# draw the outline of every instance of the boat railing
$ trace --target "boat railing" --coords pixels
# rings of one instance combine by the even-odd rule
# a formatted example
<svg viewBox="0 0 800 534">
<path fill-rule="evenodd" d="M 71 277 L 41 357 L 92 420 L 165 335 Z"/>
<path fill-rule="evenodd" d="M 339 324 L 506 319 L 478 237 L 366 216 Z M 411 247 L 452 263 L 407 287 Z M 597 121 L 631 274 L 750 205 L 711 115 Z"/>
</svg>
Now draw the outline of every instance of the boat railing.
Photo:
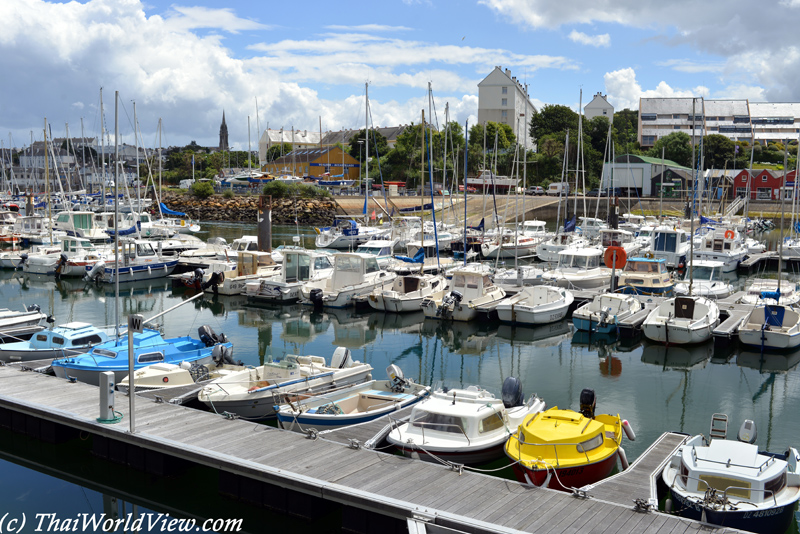
<svg viewBox="0 0 800 534">
<path fill-rule="evenodd" d="M 692 458 L 695 463 L 700 460 L 710 463 L 723 465 L 726 467 L 732 467 L 730 466 L 746 469 L 757 469 L 759 473 L 760 473 L 766 469 L 776 461 L 774 457 L 770 456 L 758 466 L 735 464 L 729 460 L 725 461 L 721 461 L 698 457 L 694 446 L 692 449 Z"/>
<path fill-rule="evenodd" d="M 451 431 L 445 429 L 449 427 L 457 428 L 467 441 L 468 446 L 471 446 L 471 441 L 461 426 L 457 424 L 437 423 L 430 423 L 418 421 L 413 421 L 410 423 L 414 426 L 420 427 L 422 432 L 423 443 L 425 443 L 425 426 L 438 427 L 436 428 L 431 428 L 431 430 L 437 430 L 449 432 Z"/>
<path fill-rule="evenodd" d="M 727 486 L 722 493 L 722 500 L 727 501 L 729 490 L 738 490 L 744 492 L 756 492 L 765 494 L 773 499 L 774 506 L 778 507 L 776 495 L 773 490 L 757 488 L 734 486 Z M 701 478 L 680 474 L 677 469 L 670 488 L 673 488 L 677 479 L 680 478 L 685 488 L 687 480 L 698 481 L 698 491 L 700 491 L 699 483 L 703 483 L 705 487 L 705 491 L 712 490 L 718 491 L 717 489 L 710 486 L 707 481 Z M 740 502 L 750 502 L 748 501 L 737 501 Z M 715 462 L 718 463 L 725 463 L 723 462 Z"/>
<path fill-rule="evenodd" d="M 575 446 L 577 451 L 584 454 L 587 462 L 591 462 L 591 461 L 588 455 L 589 450 L 584 449 L 583 443 L 571 443 L 567 442 L 551 443 L 538 443 L 525 441 L 519 438 L 519 432 L 511 434 L 511 438 L 516 438 L 520 446 L 525 445 L 545 447 L 552 446 L 554 450 L 555 462 L 555 467 L 560 467 L 560 464 L 558 456 L 558 446 Z M 535 460 L 530 460 L 534 463 L 538 462 Z"/>
</svg>

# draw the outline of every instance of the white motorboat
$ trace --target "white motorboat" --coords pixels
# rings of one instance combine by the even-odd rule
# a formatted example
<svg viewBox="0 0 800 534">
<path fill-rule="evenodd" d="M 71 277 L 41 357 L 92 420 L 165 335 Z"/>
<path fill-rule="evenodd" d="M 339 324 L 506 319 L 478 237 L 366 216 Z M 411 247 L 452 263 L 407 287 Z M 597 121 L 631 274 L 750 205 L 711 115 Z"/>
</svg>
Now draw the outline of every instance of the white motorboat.
<svg viewBox="0 0 800 534">
<path fill-rule="evenodd" d="M 736 270 L 740 262 L 744 259 L 748 252 L 743 239 L 737 231 L 731 228 L 717 228 L 708 232 L 703 236 L 699 247 L 695 246 L 693 253 L 693 260 L 697 260 L 718 261 L 723 263 L 722 272 L 732 272 Z"/>
<path fill-rule="evenodd" d="M 618 276 L 618 287 L 621 292 L 631 294 L 646 295 L 671 296 L 675 285 L 672 277 L 667 268 L 665 259 L 636 258 L 628 258 L 625 266 Z"/>
<path fill-rule="evenodd" d="M 608 293 L 596 296 L 593 300 L 575 310 L 572 316 L 572 321 L 576 328 L 580 330 L 604 334 L 616 333 L 620 322 L 638 312 L 642 309 L 642 305 L 636 296 L 616 293 Z"/>
<path fill-rule="evenodd" d="M 537 247 L 543 238 L 519 234 L 502 234 L 495 239 L 489 242 L 485 242 L 481 244 L 481 253 L 483 257 L 488 259 L 505 258 L 515 258 L 530 257 L 536 254 Z"/>
<path fill-rule="evenodd" d="M 447 281 L 444 276 L 436 274 L 414 274 L 403 276 L 398 276 L 394 281 L 390 289 L 376 289 L 368 296 L 368 303 L 372 308 L 380 311 L 397 312 L 407 312 L 420 311 L 422 301 L 426 298 L 446 287 Z"/>
<path fill-rule="evenodd" d="M 507 176 L 497 175 L 490 170 L 484 169 L 480 174 L 474 177 L 466 177 L 466 186 L 475 188 L 479 193 L 487 192 L 491 192 L 492 190 L 505 191 L 512 187 L 516 187 L 520 180 L 517 178 L 511 178 Z"/>
<path fill-rule="evenodd" d="M 24 310 L 20 311 L 11 310 L 7 308 L 0 309 L 0 339 L 12 339 L 16 340 L 20 336 L 37 332 L 45 328 L 39 323 L 46 318 L 46 314 L 42 313 L 39 306 L 35 304 L 34 305 L 26 306 Z"/>
<path fill-rule="evenodd" d="M 746 294 L 739 299 L 739 303 L 744 304 L 752 305 L 777 304 L 775 292 L 780 288 L 780 303 L 784 305 L 793 305 L 800 302 L 800 292 L 797 291 L 797 284 L 785 279 L 780 280 L 780 285 L 778 279 L 759 279 L 757 278 L 752 280 L 750 284 L 746 289 Z"/>
<path fill-rule="evenodd" d="M 546 408 L 545 401 L 533 394 L 525 402 L 520 381 L 514 377 L 507 377 L 502 386 L 502 399 L 498 399 L 491 393 L 477 386 L 455 389 L 439 389 L 414 407 L 409 422 L 393 426 L 386 439 L 404 455 L 430 461 L 451 461 L 463 464 L 477 464 L 486 462 L 502 456 L 505 442 L 527 415 L 542 412 Z"/>
<path fill-rule="evenodd" d="M 539 285 L 544 283 L 542 276 L 545 271 L 538 267 L 531 265 L 521 265 L 516 268 L 498 269 L 493 276 L 494 283 L 507 291 L 512 288 L 517 289 L 527 286 Z"/>
<path fill-rule="evenodd" d="M 800 314 L 792 306 L 780 304 L 767 304 L 755 306 L 742 322 L 738 331 L 739 339 L 742 344 L 760 348 L 764 350 L 773 350 L 792 349 L 800 346 Z"/>
<path fill-rule="evenodd" d="M 552 283 L 561 287 L 587 289 L 610 286 L 612 270 L 601 266 L 603 252 L 597 248 L 575 248 L 561 251 L 559 255 L 559 262 L 556 268 L 543 274 L 542 277 L 546 283 Z"/>
<path fill-rule="evenodd" d="M 358 246 L 355 252 L 359 253 L 368 254 L 375 256 L 381 269 L 387 270 L 390 265 L 393 261 L 393 251 L 396 245 L 397 240 L 389 239 L 372 239 Z"/>
<path fill-rule="evenodd" d="M 604 228 L 599 231 L 600 237 L 600 244 L 603 249 L 610 247 L 622 247 L 626 254 L 626 258 L 631 258 L 638 254 L 642 248 L 641 244 L 637 242 L 632 232 L 622 229 L 614 229 Z"/>
<path fill-rule="evenodd" d="M 283 253 L 280 276 L 278 279 L 265 279 L 247 282 L 245 288 L 245 293 L 249 300 L 283 303 L 295 302 L 301 298 L 301 289 L 305 284 L 312 288 L 322 288 L 326 279 L 332 275 L 333 271 L 332 257 L 329 253 L 303 249 L 286 249 Z"/>
<path fill-rule="evenodd" d="M 345 219 L 337 219 L 336 224 L 330 227 L 316 228 L 318 234 L 315 239 L 316 248 L 329 248 L 336 249 L 353 250 L 370 239 L 388 237 L 391 232 L 391 228 L 361 225 L 351 218 Z"/>
<path fill-rule="evenodd" d="M 324 280 L 321 288 L 317 283 L 305 284 L 301 289 L 302 300 L 304 304 L 319 306 L 339 308 L 350 307 L 354 305 L 353 298 L 362 295 L 366 295 L 379 288 L 390 287 L 398 275 L 381 269 L 375 256 L 370 254 L 352 253 L 338 253 L 333 255 L 334 261 L 334 267 L 333 274 Z"/>
<path fill-rule="evenodd" d="M 273 259 L 271 253 L 258 251 L 239 251 L 237 255 L 236 261 L 211 263 L 208 272 L 204 272 L 203 285 L 204 291 L 226 295 L 238 295 L 244 293 L 246 284 L 253 282 L 260 282 L 264 280 L 274 280 L 280 276 L 281 268 Z"/>
<path fill-rule="evenodd" d="M 387 369 L 389 381 L 372 380 L 332 392 L 319 395 L 281 405 L 277 410 L 278 425 L 284 429 L 302 432 L 329 430 L 351 425 L 365 423 L 415 404 L 430 394 L 430 386 L 424 386 L 404 377 L 403 373 L 397 365 L 392 364 Z"/>
<path fill-rule="evenodd" d="M 694 296 L 685 296 L 666 299 L 649 314 L 642 325 L 643 334 L 650 340 L 670 344 L 688 344 L 704 342 L 711 338 L 712 331 L 719 323 L 719 308 L 715 302 L 704 297 Z"/>
<path fill-rule="evenodd" d="M 506 298 L 497 303 L 496 308 L 499 320 L 504 322 L 528 325 L 545 324 L 559 321 L 565 317 L 574 298 L 571 292 L 563 288 L 541 285 L 524 288 L 515 295 Z"/>
<path fill-rule="evenodd" d="M 89 239 L 74 237 L 63 237 L 60 244 L 60 253 L 56 254 L 52 252 L 35 254 L 29 254 L 23 265 L 23 271 L 30 274 L 37 274 L 82 277 L 97 262 L 109 256 L 109 249 L 98 249 Z"/>
<path fill-rule="evenodd" d="M 591 239 L 597 237 L 602 230 L 608 228 L 606 222 L 601 219 L 589 217 L 579 217 L 578 224 L 575 231 L 584 237 Z"/>
<path fill-rule="evenodd" d="M 228 374 L 213 381 L 204 387 L 198 394 L 198 399 L 217 413 L 230 412 L 249 419 L 262 419 L 275 415 L 274 407 L 298 395 L 317 394 L 335 387 L 355 384 L 371 379 L 372 367 L 368 364 L 352 360 L 350 350 L 339 346 L 333 353 L 330 366 L 326 365 L 325 359 L 318 356 L 301 356 L 289 355 L 283 360 Z"/>
<path fill-rule="evenodd" d="M 695 260 L 690 263 L 689 269 L 687 269 L 687 278 L 683 281 L 675 285 L 675 294 L 680 296 L 689 294 L 689 282 L 688 278 L 689 272 L 693 272 L 692 291 L 693 295 L 701 296 L 714 299 L 718 299 L 728 297 L 734 290 L 733 285 L 721 279 L 724 265 L 721 261 Z"/>
<path fill-rule="evenodd" d="M 426 318 L 449 319 L 460 321 L 471 321 L 478 317 L 478 307 L 497 302 L 505 297 L 505 291 L 493 284 L 488 274 L 481 264 L 469 264 L 453 271 L 451 282 L 448 287 L 436 292 L 422 301 L 421 306 Z"/>
<path fill-rule="evenodd" d="M 536 255 L 541 261 L 550 262 L 557 262 L 559 259 L 559 253 L 565 250 L 576 248 L 583 248 L 589 245 L 588 240 L 577 235 L 573 232 L 567 233 L 560 233 L 547 240 L 540 242 L 536 247 Z"/>
<path fill-rule="evenodd" d="M 87 239 L 93 242 L 97 242 L 104 243 L 109 241 L 109 236 L 106 230 L 114 228 L 113 221 L 113 213 L 111 220 L 102 213 L 97 214 L 91 211 L 64 211 L 56 214 L 53 220 L 52 229 L 65 232 L 67 236 L 70 236 Z"/>
<path fill-rule="evenodd" d="M 677 268 L 685 266 L 686 262 L 689 257 L 691 244 L 687 232 L 680 228 L 665 226 L 659 226 L 654 229 L 650 241 L 649 250 L 656 259 L 665 259 L 668 267 L 673 268 Z"/>
<path fill-rule="evenodd" d="M 800 495 L 800 475 L 798 471 L 799 452 L 790 446 L 784 453 L 761 452 L 756 442 L 757 430 L 754 421 L 745 420 L 739 430 L 736 440 L 727 439 L 727 415 L 713 414 L 710 442 L 701 434 L 688 438 L 671 456 L 660 476 L 672 495 L 666 504 L 668 513 L 675 510 L 683 516 L 717 526 L 766 534 L 787 532 L 795 522 L 794 512 Z"/>
</svg>

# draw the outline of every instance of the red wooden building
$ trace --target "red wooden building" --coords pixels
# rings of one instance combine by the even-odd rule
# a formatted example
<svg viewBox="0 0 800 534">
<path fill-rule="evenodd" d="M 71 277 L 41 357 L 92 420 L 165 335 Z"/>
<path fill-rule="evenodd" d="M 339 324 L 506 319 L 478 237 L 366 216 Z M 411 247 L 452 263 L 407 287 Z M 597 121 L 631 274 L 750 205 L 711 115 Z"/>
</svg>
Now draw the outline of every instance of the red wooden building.
<svg viewBox="0 0 800 534">
<path fill-rule="evenodd" d="M 763 169 L 757 169 L 752 171 L 752 175 L 746 168 L 737 174 L 734 178 L 733 190 L 730 196 L 733 197 L 738 196 L 745 197 L 747 192 L 749 182 L 750 198 L 753 200 L 780 200 L 779 191 L 783 184 L 784 176 L 784 171 L 775 171 Z M 786 174 L 786 190 L 784 198 L 791 201 L 793 191 L 796 171 L 792 170 Z"/>
</svg>

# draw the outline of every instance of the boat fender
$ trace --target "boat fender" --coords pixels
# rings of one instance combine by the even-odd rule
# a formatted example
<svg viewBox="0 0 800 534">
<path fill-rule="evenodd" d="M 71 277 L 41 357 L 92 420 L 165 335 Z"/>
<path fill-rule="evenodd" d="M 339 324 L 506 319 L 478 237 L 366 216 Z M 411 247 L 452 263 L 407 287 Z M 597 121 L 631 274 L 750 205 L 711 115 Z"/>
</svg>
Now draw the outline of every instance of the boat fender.
<svg viewBox="0 0 800 534">
<path fill-rule="evenodd" d="M 622 422 L 622 426 L 625 433 L 627 437 L 630 441 L 635 441 L 636 437 L 635 438 L 635 433 L 632 427 L 628 421 L 629 420 L 623 420 Z"/>
<path fill-rule="evenodd" d="M 618 450 L 618 454 L 623 470 L 627 470 L 629 467 L 629 463 L 625 452 L 623 448 L 619 446 Z"/>
<path fill-rule="evenodd" d="M 671 498 L 667 498 L 665 502 L 665 512 L 668 513 L 672 513 L 673 509 L 673 502 Z"/>
</svg>

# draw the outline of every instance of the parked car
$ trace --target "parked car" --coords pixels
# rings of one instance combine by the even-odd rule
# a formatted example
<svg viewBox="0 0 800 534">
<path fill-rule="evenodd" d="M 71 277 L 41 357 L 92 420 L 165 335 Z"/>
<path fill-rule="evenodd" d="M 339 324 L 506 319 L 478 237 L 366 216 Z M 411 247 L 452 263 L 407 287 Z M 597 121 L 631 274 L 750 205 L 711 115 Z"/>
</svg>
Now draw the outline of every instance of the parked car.
<svg viewBox="0 0 800 534">
<path fill-rule="evenodd" d="M 585 193 L 585 196 L 590 197 L 594 197 L 607 196 L 608 192 L 608 190 L 604 189 L 594 189 Z"/>
<path fill-rule="evenodd" d="M 526 196 L 527 195 L 544 195 L 545 191 L 543 187 L 539 186 L 529 186 L 525 191 Z"/>
</svg>

